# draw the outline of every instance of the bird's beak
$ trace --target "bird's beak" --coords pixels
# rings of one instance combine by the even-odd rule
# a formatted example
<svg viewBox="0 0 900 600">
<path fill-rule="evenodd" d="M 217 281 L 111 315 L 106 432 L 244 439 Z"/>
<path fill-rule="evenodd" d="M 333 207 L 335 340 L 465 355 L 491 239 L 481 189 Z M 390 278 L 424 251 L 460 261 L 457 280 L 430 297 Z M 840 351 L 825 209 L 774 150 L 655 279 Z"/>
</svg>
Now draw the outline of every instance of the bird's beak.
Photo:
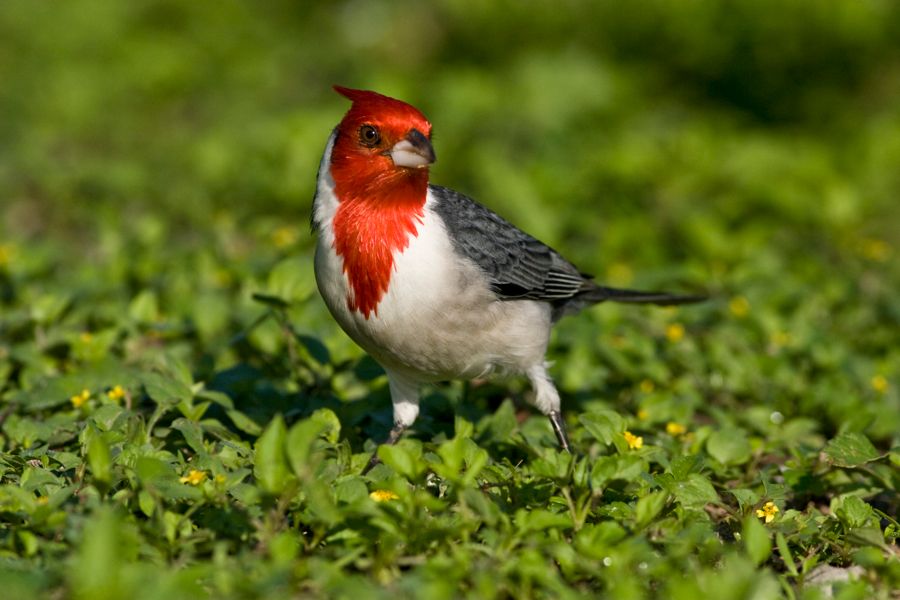
<svg viewBox="0 0 900 600">
<path fill-rule="evenodd" d="M 395 166 L 411 168 L 426 168 L 436 160 L 435 154 L 431 143 L 426 136 L 416 129 L 412 129 L 403 140 L 398 141 L 390 150 L 389 154 Z"/>
</svg>

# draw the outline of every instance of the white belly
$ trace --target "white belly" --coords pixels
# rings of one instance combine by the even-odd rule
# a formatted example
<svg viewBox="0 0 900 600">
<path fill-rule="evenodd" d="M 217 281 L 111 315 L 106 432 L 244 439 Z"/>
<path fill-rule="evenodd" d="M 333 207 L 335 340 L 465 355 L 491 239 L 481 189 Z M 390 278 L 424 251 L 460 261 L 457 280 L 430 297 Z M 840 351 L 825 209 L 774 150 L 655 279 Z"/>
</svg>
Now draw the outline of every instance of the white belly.
<svg viewBox="0 0 900 600">
<path fill-rule="evenodd" d="M 441 220 L 429 207 L 430 199 L 425 208 L 425 218 L 406 250 L 394 256 L 394 265 L 387 293 L 381 299 L 375 313 L 366 317 L 348 307 L 349 282 L 343 271 L 342 261 L 333 248 L 331 235 L 320 233 L 315 262 L 316 275 L 321 293 L 336 320 L 353 339 L 387 369 L 398 371 L 413 379 L 425 381 L 478 377 L 495 370 L 522 372 L 535 365 L 542 364 L 548 341 L 551 319 L 549 305 L 528 300 L 501 301 L 489 290 L 487 280 L 474 264 L 456 256 Z"/>
</svg>

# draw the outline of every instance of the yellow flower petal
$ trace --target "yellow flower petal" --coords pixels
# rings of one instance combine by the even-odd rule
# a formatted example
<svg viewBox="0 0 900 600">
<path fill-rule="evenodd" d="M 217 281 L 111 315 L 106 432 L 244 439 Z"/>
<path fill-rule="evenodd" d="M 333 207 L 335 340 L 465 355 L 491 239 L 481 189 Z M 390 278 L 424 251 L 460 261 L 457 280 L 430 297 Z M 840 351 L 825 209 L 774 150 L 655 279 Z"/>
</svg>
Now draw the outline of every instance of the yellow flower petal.
<svg viewBox="0 0 900 600">
<path fill-rule="evenodd" d="M 623 435 L 630 449 L 640 449 L 643 445 L 643 438 L 640 436 L 636 436 L 629 431 L 624 431 Z"/>
<path fill-rule="evenodd" d="M 882 375 L 879 374 L 872 377 L 871 381 L 871 385 L 874 390 L 879 393 L 886 393 L 889 387 L 889 383 L 887 379 Z"/>
<path fill-rule="evenodd" d="M 90 398 L 91 394 L 88 389 L 84 389 L 78 394 L 74 395 L 70 397 L 70 401 L 74 408 L 81 408 Z"/>
<path fill-rule="evenodd" d="M 685 426 L 675 422 L 668 422 L 666 426 L 666 432 L 672 436 L 676 436 L 683 435 L 687 430 Z"/>
<path fill-rule="evenodd" d="M 107 397 L 113 401 L 117 401 L 121 399 L 125 396 L 125 391 L 120 385 L 116 385 L 111 389 L 107 393 Z"/>
<path fill-rule="evenodd" d="M 770 523 L 774 520 L 776 515 L 779 511 L 778 507 L 773 502 L 769 501 L 760 509 L 756 509 L 756 517 L 764 519 L 765 523 Z"/>
<path fill-rule="evenodd" d="M 684 326 L 678 323 L 674 323 L 668 325 L 665 332 L 666 337 L 671 343 L 676 343 L 683 339 L 685 332 Z"/>
<path fill-rule="evenodd" d="M 205 472 L 196 469 L 192 469 L 187 475 L 180 478 L 180 482 L 196 486 L 206 480 L 207 476 Z"/>
<path fill-rule="evenodd" d="M 388 501 L 395 500 L 399 499 L 399 496 L 393 492 L 389 490 L 375 490 L 368 495 L 373 500 L 377 502 L 383 502 Z"/>
<path fill-rule="evenodd" d="M 750 303 L 744 296 L 736 296 L 729 303 L 729 310 L 735 317 L 742 318 L 748 314 L 750 309 Z"/>
<path fill-rule="evenodd" d="M 12 261 L 15 251 L 15 249 L 12 244 L 0 244 L 0 268 L 8 266 Z"/>
</svg>

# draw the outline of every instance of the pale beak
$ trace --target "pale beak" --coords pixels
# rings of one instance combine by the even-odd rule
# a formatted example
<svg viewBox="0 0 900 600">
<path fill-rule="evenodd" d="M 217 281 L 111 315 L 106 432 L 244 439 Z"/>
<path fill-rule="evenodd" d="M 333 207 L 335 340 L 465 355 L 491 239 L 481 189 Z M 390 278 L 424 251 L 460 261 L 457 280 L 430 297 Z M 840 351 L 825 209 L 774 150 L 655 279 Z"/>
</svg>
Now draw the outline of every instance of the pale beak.
<svg viewBox="0 0 900 600">
<path fill-rule="evenodd" d="M 412 129 L 403 140 L 396 143 L 388 152 L 395 166 L 411 168 L 426 168 L 436 160 L 434 151 L 431 143 L 426 136 L 416 129 Z"/>
</svg>

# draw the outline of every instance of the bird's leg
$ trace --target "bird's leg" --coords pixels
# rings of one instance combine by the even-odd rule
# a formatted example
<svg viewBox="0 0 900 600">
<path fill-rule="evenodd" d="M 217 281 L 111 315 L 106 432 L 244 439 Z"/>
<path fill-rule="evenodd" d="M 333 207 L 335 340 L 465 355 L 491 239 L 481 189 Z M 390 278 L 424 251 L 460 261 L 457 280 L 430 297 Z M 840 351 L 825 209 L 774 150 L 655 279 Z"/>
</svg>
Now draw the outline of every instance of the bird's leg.
<svg viewBox="0 0 900 600">
<path fill-rule="evenodd" d="M 532 401 L 549 419 L 554 432 L 562 450 L 571 453 L 570 445 L 566 431 L 565 424 L 561 416 L 559 394 L 548 374 L 544 362 L 529 368 L 527 374 L 532 384 L 534 395 Z"/>
<path fill-rule="evenodd" d="M 551 410 L 548 414 L 550 422 L 561 448 L 568 453 L 571 453 L 570 446 L 564 422 L 559 411 L 555 410 Z"/>
<path fill-rule="evenodd" d="M 412 425 L 419 413 L 418 398 L 418 384 L 390 370 L 386 369 L 393 407 L 394 426 L 390 431 L 386 444 L 393 445 L 400 439 L 404 431 Z M 364 475 L 381 462 L 377 454 L 377 447 L 362 473 Z"/>
<path fill-rule="evenodd" d="M 399 440 L 403 433 L 407 428 L 409 427 L 401 423 L 395 423 L 394 427 L 390 430 L 388 438 L 383 445 L 394 445 Z M 371 456 L 366 466 L 361 473 L 363 475 L 367 474 L 372 468 L 381 463 L 381 461 L 378 455 L 378 446 Z"/>
</svg>

